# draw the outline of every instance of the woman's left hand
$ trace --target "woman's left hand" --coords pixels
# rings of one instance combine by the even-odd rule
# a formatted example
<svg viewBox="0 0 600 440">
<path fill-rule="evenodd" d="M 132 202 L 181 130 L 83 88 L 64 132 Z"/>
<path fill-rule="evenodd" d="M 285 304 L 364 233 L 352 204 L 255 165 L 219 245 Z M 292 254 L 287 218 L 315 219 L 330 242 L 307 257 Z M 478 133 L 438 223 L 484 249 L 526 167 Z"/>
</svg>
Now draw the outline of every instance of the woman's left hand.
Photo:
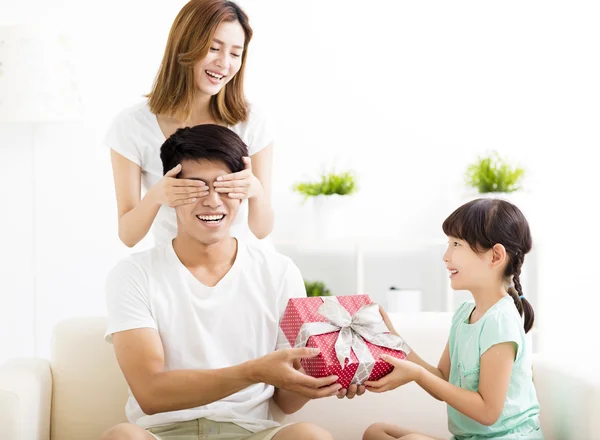
<svg viewBox="0 0 600 440">
<path fill-rule="evenodd" d="M 245 169 L 239 172 L 225 175 L 218 177 L 216 182 L 214 183 L 215 191 L 219 193 L 228 193 L 229 198 L 241 199 L 254 198 L 261 194 L 263 190 L 262 185 L 256 176 L 252 172 L 251 157 L 244 157 Z"/>
<path fill-rule="evenodd" d="M 379 393 L 392 390 L 406 384 L 416 380 L 419 376 L 421 367 L 413 362 L 406 360 L 398 359 L 388 355 L 382 355 L 380 358 L 394 366 L 394 369 L 387 375 L 377 381 L 369 381 L 365 382 L 366 389 L 371 392 Z"/>
</svg>

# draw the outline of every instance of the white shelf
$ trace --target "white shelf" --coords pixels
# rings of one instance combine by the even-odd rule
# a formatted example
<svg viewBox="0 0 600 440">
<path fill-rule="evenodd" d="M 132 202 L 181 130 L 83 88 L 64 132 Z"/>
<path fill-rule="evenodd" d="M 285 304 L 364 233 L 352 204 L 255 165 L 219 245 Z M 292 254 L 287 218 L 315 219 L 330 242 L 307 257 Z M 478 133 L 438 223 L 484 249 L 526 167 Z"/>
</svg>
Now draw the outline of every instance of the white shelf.
<svg viewBox="0 0 600 440">
<path fill-rule="evenodd" d="M 368 293 L 376 302 L 382 303 L 385 307 L 387 302 L 386 293 L 390 286 L 408 289 L 417 289 L 423 291 L 423 310 L 434 312 L 447 312 L 452 310 L 448 307 L 451 301 L 446 280 L 447 274 L 442 261 L 442 256 L 446 246 L 445 240 L 416 241 L 402 241 L 355 238 L 353 239 L 325 242 L 307 241 L 281 241 L 273 243 L 279 251 L 291 257 L 296 263 L 307 280 L 322 281 L 330 287 L 334 294 Z"/>
</svg>

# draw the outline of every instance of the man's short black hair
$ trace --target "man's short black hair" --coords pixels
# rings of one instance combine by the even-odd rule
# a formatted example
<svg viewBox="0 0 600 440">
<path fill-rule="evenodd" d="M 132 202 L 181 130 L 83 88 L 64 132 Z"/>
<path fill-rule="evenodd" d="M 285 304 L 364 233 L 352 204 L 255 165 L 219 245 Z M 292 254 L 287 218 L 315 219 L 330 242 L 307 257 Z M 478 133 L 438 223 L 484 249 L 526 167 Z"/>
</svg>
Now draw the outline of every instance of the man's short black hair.
<svg viewBox="0 0 600 440">
<path fill-rule="evenodd" d="M 212 161 L 220 161 L 226 164 L 232 173 L 242 171 L 245 167 L 243 157 L 248 156 L 248 148 L 239 136 L 231 130 L 223 126 L 212 124 L 203 124 L 192 127 L 180 128 L 167 139 L 162 145 L 160 155 L 163 165 L 163 175 L 185 160 L 198 161 L 204 159 Z"/>
</svg>

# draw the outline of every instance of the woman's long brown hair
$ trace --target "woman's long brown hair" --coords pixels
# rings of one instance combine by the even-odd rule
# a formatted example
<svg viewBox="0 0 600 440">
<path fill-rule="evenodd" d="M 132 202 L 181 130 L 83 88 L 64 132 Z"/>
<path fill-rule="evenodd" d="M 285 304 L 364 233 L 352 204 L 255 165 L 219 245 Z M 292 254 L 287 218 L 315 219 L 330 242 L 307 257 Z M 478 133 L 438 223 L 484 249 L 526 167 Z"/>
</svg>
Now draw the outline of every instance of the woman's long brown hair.
<svg viewBox="0 0 600 440">
<path fill-rule="evenodd" d="M 196 89 L 194 74 L 194 66 L 207 55 L 216 30 L 220 23 L 238 21 L 245 32 L 244 50 L 242 54 L 240 71 L 210 100 L 210 111 L 217 122 L 233 125 L 248 119 L 249 105 L 245 97 L 243 88 L 247 49 L 253 33 L 247 16 L 241 8 L 232 1 L 220 0 L 191 0 L 180 11 L 171 27 L 163 59 L 151 91 L 147 96 L 150 109 L 156 115 L 166 115 L 184 121 L 191 115 Z"/>
</svg>

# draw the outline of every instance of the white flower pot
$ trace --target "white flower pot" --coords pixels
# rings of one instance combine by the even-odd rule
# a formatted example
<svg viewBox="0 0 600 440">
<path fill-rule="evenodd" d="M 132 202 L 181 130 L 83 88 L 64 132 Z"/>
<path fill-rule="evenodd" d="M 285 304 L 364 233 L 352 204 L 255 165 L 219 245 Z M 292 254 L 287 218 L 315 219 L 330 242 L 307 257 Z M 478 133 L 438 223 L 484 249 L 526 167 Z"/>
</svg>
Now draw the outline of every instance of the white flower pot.
<svg viewBox="0 0 600 440">
<path fill-rule="evenodd" d="M 422 293 L 420 290 L 406 289 L 390 289 L 387 292 L 387 304 L 386 311 L 390 313 L 413 313 L 422 311 Z"/>
<path fill-rule="evenodd" d="M 516 206 L 520 209 L 531 224 L 536 213 L 537 208 L 536 208 L 534 199 L 528 191 L 517 191 L 516 192 L 506 193 L 481 193 L 471 192 L 464 195 L 462 203 L 466 203 L 475 199 L 482 198 L 497 199 L 501 199 L 509 202 Z"/>
<path fill-rule="evenodd" d="M 543 226 L 545 210 L 543 206 L 541 205 L 538 197 L 533 197 L 533 193 L 529 191 L 516 191 L 518 192 L 506 193 L 489 193 L 479 194 L 475 192 L 468 194 L 463 194 L 461 205 L 477 198 L 496 198 L 505 200 L 516 206 L 523 214 L 527 220 L 532 234 L 534 238 L 534 247 L 538 232 Z"/>
<path fill-rule="evenodd" d="M 521 194 L 518 192 L 509 193 L 501 192 L 479 193 L 474 191 L 466 193 L 464 197 L 465 203 L 472 200 L 480 198 L 497 199 L 502 199 L 514 203 L 513 201 Z"/>
<path fill-rule="evenodd" d="M 352 236 L 353 223 L 356 213 L 352 211 L 352 204 L 354 197 L 347 195 L 322 195 L 311 197 L 313 212 L 313 221 L 314 239 L 320 242 L 339 240 Z"/>
</svg>

